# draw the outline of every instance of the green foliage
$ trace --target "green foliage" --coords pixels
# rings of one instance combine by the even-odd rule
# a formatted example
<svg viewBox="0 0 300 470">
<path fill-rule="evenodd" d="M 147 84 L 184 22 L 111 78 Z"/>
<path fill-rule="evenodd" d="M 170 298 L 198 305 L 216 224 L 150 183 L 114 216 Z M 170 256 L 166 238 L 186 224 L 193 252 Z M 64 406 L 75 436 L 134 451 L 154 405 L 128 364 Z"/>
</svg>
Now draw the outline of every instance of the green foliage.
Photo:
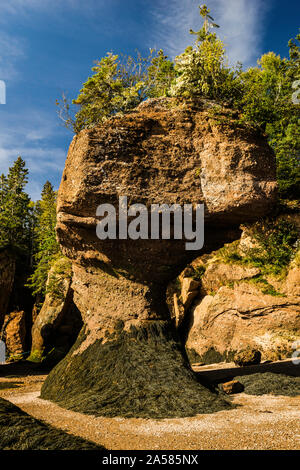
<svg viewBox="0 0 300 470">
<path fill-rule="evenodd" d="M 289 59 L 281 57 L 272 52 L 263 55 L 258 62 L 258 67 L 251 68 L 245 72 L 240 73 L 239 77 L 243 92 L 235 97 L 235 105 L 241 112 L 241 121 L 250 122 L 265 130 L 270 144 L 275 151 L 277 164 L 277 176 L 279 188 L 279 193 L 282 198 L 299 199 L 300 195 L 300 106 L 292 102 L 292 96 L 294 91 L 293 86 L 296 80 L 300 78 L 300 50 L 299 46 L 300 34 L 293 40 L 289 41 L 290 53 Z"/>
<path fill-rule="evenodd" d="M 67 258 L 60 255 L 51 266 L 51 271 L 46 287 L 46 294 L 49 293 L 53 296 L 52 297 L 58 300 L 63 300 L 65 297 L 65 293 L 64 280 L 71 279 L 72 273 L 72 265 L 71 261 Z"/>
<path fill-rule="evenodd" d="M 252 265 L 260 268 L 262 273 L 279 275 L 283 273 L 291 261 L 296 250 L 295 245 L 298 237 L 298 233 L 293 223 L 287 220 L 281 218 L 274 220 L 268 218 L 256 223 L 247 229 L 247 233 L 256 241 L 257 247 L 249 249 L 246 255 L 243 259 L 243 263 Z"/>
<path fill-rule="evenodd" d="M 121 58 L 117 55 L 109 53 L 92 67 L 93 74 L 83 85 L 78 96 L 72 103 L 79 107 L 74 120 L 70 114 L 71 107 L 64 94 L 61 102 L 57 101 L 59 109 L 59 115 L 67 127 L 71 127 L 76 133 L 85 128 L 89 128 L 101 123 L 110 117 L 132 110 L 147 97 L 155 97 L 166 96 L 175 73 L 173 64 L 160 49 L 157 53 L 152 49 L 149 56 L 144 58 L 138 53 L 136 58 L 129 56 Z"/>
<path fill-rule="evenodd" d="M 174 63 L 168 59 L 168 56 L 164 54 L 163 50 L 159 50 L 156 55 L 150 60 L 150 64 L 147 69 L 147 76 L 146 81 L 148 85 L 147 97 L 154 97 L 169 96 L 170 89 L 171 85 L 174 80 L 175 76 L 175 72 Z M 151 54 L 155 53 L 151 49 Z"/>
<path fill-rule="evenodd" d="M 41 197 L 41 200 L 36 203 L 35 209 L 36 223 L 34 231 L 34 247 L 35 251 L 34 258 L 34 273 L 29 277 L 28 285 L 33 291 L 34 295 L 38 294 L 43 298 L 46 292 L 46 285 L 48 274 L 51 264 L 60 254 L 59 246 L 56 239 L 55 227 L 56 223 L 56 199 L 57 195 L 49 181 L 47 181 L 44 186 Z"/>
<path fill-rule="evenodd" d="M 214 23 L 208 22 L 213 19 L 209 14 L 210 10 L 207 9 L 206 4 L 200 7 L 200 14 L 204 19 L 204 25 L 197 33 L 190 29 L 190 33 L 197 36 L 195 47 L 188 47 L 184 53 L 175 58 L 175 64 L 176 78 L 170 90 L 171 96 L 177 96 L 187 98 L 192 98 L 196 96 L 203 96 L 210 99 L 223 100 L 229 99 L 239 91 L 239 83 L 237 73 L 228 67 L 224 43 L 213 33 L 209 32 L 210 28 L 220 27 Z"/>
<path fill-rule="evenodd" d="M 136 59 L 131 56 L 121 58 L 117 55 L 108 52 L 92 69 L 94 73 L 83 85 L 79 95 L 72 103 L 79 108 L 73 119 L 71 115 L 71 106 L 65 95 L 57 103 L 59 110 L 59 115 L 67 127 L 72 128 L 76 133 L 85 128 L 89 128 L 101 123 L 110 117 L 130 111 L 147 98 L 151 97 L 172 96 L 188 98 L 196 96 L 203 96 L 214 99 L 228 99 L 238 92 L 239 86 L 236 72 L 227 67 L 224 43 L 209 29 L 219 27 L 214 23 L 208 8 L 204 5 L 200 7 L 200 14 L 204 20 L 203 26 L 199 32 L 189 31 L 197 36 L 195 47 L 190 47 L 173 62 L 169 60 L 162 50 L 156 52 L 151 48 L 149 57 L 144 58 L 138 53 Z"/>
<path fill-rule="evenodd" d="M 250 125 L 264 130 L 276 155 L 278 184 L 280 197 L 292 200 L 300 198 L 300 106 L 292 103 L 293 85 L 300 77 L 300 34 L 289 41 L 289 58 L 282 58 L 273 52 L 265 53 L 258 61 L 258 66 L 243 71 L 240 63 L 234 68 L 228 66 L 224 44 L 212 29 L 219 28 L 206 5 L 200 5 L 199 10 L 203 23 L 199 31 L 190 30 L 191 34 L 196 36 L 196 42 L 175 58 L 174 62 L 169 60 L 161 49 L 157 53 L 152 49 L 149 56 L 145 58 L 138 53 L 136 59 L 130 56 L 122 57 L 109 53 L 92 68 L 93 74 L 84 84 L 77 98 L 70 104 L 65 94 L 58 103 L 60 119 L 76 133 L 85 128 L 90 128 L 113 116 L 125 113 L 133 109 L 144 100 L 150 97 L 170 96 L 185 99 L 191 99 L 201 96 L 234 107 L 237 112 L 234 119 L 230 119 L 230 125 Z M 229 116 L 218 116 L 214 122 L 221 125 L 229 122 Z M 75 118 L 72 117 L 72 105 L 76 107 Z"/>
<path fill-rule="evenodd" d="M 217 257 L 224 262 L 230 264 L 241 264 L 259 268 L 262 275 L 267 275 L 271 274 L 278 275 L 282 275 L 286 272 L 286 268 L 295 257 L 297 252 L 297 246 L 298 232 L 293 222 L 282 218 L 274 219 L 268 218 L 259 221 L 254 224 L 243 227 L 256 245 L 242 252 L 239 249 L 239 240 L 226 245 L 217 252 Z M 266 283 L 261 276 L 254 278 L 253 282 Z"/>
<path fill-rule="evenodd" d="M 223 245 L 225 246 L 220 249 L 219 249 L 217 253 L 217 257 L 227 264 L 232 264 L 241 263 L 243 259 L 238 250 L 239 246 L 239 240 L 238 240 L 229 244 Z"/>
<path fill-rule="evenodd" d="M 204 265 L 201 265 L 193 267 L 193 273 L 192 278 L 197 281 L 200 281 L 202 278 L 206 270 L 206 267 Z"/>
<path fill-rule="evenodd" d="M 282 297 L 286 295 L 276 290 L 262 275 L 259 275 L 251 279 L 248 279 L 247 282 L 254 284 L 260 289 L 262 293 L 266 295 L 277 296 L 278 296 Z"/>
<path fill-rule="evenodd" d="M 80 109 L 76 115 L 76 122 L 75 131 L 79 131 L 83 128 L 88 128 L 92 126 L 96 123 L 100 123 L 108 117 L 121 112 L 125 112 L 137 106 L 145 97 L 145 86 L 141 69 L 142 63 L 138 60 L 136 69 L 132 72 L 131 68 L 133 59 L 130 57 L 125 65 L 122 64 L 118 56 L 108 52 L 106 57 L 102 58 L 92 69 L 94 75 L 88 78 L 87 82 L 83 86 L 78 97 L 73 103 L 80 106 Z"/>
<path fill-rule="evenodd" d="M 200 16 L 204 19 L 204 23 L 202 28 L 198 32 L 194 32 L 191 28 L 190 33 L 191 34 L 193 34 L 197 36 L 197 42 L 201 42 L 206 40 L 208 36 L 212 36 L 209 33 L 209 28 L 219 28 L 219 24 L 218 26 L 215 22 L 214 24 L 214 18 L 210 15 L 210 11 L 204 3 L 203 5 L 199 6 L 199 10 Z"/>
<path fill-rule="evenodd" d="M 0 247 L 8 246 L 22 253 L 28 253 L 30 249 L 32 225 L 32 208 L 30 204 L 30 199 L 24 190 L 28 180 L 28 170 L 26 169 L 24 160 L 19 156 L 9 171 L 7 176 L 2 174 L 0 178 L 0 199 L 1 203 L 0 208 Z"/>
</svg>

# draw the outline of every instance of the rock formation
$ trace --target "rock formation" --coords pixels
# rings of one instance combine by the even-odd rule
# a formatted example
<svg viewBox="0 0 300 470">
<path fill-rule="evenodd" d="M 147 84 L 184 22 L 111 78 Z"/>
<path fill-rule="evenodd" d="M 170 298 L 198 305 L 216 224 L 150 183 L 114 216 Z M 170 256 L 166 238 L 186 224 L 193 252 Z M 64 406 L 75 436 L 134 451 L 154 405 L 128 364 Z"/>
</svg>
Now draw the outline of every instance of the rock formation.
<svg viewBox="0 0 300 470">
<path fill-rule="evenodd" d="M 112 118 L 102 125 L 82 132 L 74 138 L 70 147 L 59 191 L 57 235 L 63 251 L 73 262 L 73 280 L 74 300 L 82 315 L 84 326 L 75 345 L 65 359 L 52 370 L 43 387 L 41 396 L 59 403 L 67 408 L 98 415 L 122 416 L 163 417 L 190 416 L 198 413 L 216 411 L 230 405 L 198 382 L 189 366 L 182 347 L 172 329 L 165 298 L 166 286 L 198 252 L 185 251 L 185 240 L 99 240 L 96 235 L 96 207 L 108 202 L 118 209 L 119 196 L 128 196 L 128 204 L 143 203 L 148 207 L 155 203 L 164 204 L 205 203 L 205 251 L 210 251 L 239 236 L 239 223 L 265 215 L 274 203 L 276 192 L 274 156 L 263 137 L 255 131 L 239 128 L 228 118 L 228 123 L 220 128 L 210 116 L 212 104 L 202 101 L 177 105 L 171 100 L 148 100 L 130 114 Z"/>
<path fill-rule="evenodd" d="M 210 363 L 234 360 L 235 354 L 252 349 L 260 351 L 262 360 L 278 360 L 292 357 L 294 343 L 300 340 L 300 267 L 293 260 L 288 267 L 285 275 L 277 276 L 261 276 L 261 270 L 256 267 L 242 265 L 237 262 L 225 263 L 220 255 L 221 249 L 207 257 L 204 264 L 202 257 L 192 263 L 196 266 L 205 264 L 205 272 L 202 277 L 197 299 L 192 307 L 189 322 L 186 347 L 191 362 L 201 362 Z M 254 247 L 254 242 L 243 232 L 241 240 L 234 243 L 241 252 L 246 249 L 245 245 Z"/>
<path fill-rule="evenodd" d="M 80 313 L 73 301 L 73 291 L 71 287 L 71 275 L 59 272 L 59 265 L 63 262 L 59 258 L 50 270 L 47 283 L 48 293 L 47 293 L 41 310 L 36 318 L 32 328 L 32 342 L 30 359 L 36 361 L 41 360 L 49 351 L 53 351 L 52 355 L 57 359 L 64 357 L 74 343 L 81 328 L 82 324 Z"/>
<path fill-rule="evenodd" d="M 3 327 L 2 337 L 4 337 L 6 346 L 6 353 L 7 357 L 11 360 L 18 360 L 22 359 L 25 352 L 26 340 L 26 330 L 25 311 L 13 311 L 5 316 Z"/>
<path fill-rule="evenodd" d="M 262 353 L 262 360 L 281 360 L 292 355 L 292 345 L 296 340 L 300 340 L 299 332 L 300 328 L 300 298 L 293 296 L 264 294 L 258 286 L 247 282 L 236 283 L 234 287 L 226 286 L 220 287 L 214 295 L 207 295 L 197 303 L 192 312 L 192 324 L 186 346 L 193 361 L 200 362 L 218 362 L 224 360 L 231 360 L 236 352 L 248 347 L 259 349 Z"/>
</svg>

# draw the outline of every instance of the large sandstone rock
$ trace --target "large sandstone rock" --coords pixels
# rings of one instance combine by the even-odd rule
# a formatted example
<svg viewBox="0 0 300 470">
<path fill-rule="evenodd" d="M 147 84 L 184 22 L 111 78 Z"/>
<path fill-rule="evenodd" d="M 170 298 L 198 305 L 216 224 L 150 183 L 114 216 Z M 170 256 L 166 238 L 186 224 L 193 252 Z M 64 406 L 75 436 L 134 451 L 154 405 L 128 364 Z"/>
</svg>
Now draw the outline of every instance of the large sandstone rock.
<svg viewBox="0 0 300 470">
<path fill-rule="evenodd" d="M 15 258 L 6 250 L 2 250 L 4 251 L 0 251 L 0 330 L 3 323 L 4 317 L 7 312 L 8 307 L 13 286 L 15 273 Z"/>
<path fill-rule="evenodd" d="M 294 289 L 291 296 L 286 294 L 291 278 L 290 274 L 286 281 L 281 283 L 282 296 L 263 293 L 260 287 L 252 283 L 246 282 L 235 283 L 231 286 L 219 287 L 219 279 L 216 279 L 216 287 L 214 295 L 207 295 L 199 300 L 192 312 L 191 326 L 189 332 L 186 347 L 192 360 L 208 362 L 218 362 L 222 360 L 232 360 L 235 353 L 250 348 L 261 350 L 262 360 L 277 360 L 292 356 L 292 345 L 295 341 L 300 339 L 300 295 L 294 295 Z M 234 270 L 234 265 L 229 268 Z"/>
<path fill-rule="evenodd" d="M 291 357 L 293 352 L 293 344 L 300 339 L 300 292 L 299 288 L 300 276 L 299 251 L 297 251 L 297 231 L 300 239 L 300 223 L 298 214 L 281 214 L 270 221 L 259 224 L 244 226 L 241 238 L 208 255 L 203 255 L 193 261 L 188 270 L 202 264 L 205 270 L 201 282 L 196 302 L 187 317 L 188 321 L 186 348 L 191 361 L 209 363 L 234 360 L 235 355 L 247 351 L 256 350 L 261 353 L 262 360 L 277 360 Z M 293 254 L 287 266 L 275 275 L 276 263 L 282 262 L 279 244 L 269 259 L 268 269 L 263 265 L 258 269 L 257 262 L 260 256 L 264 256 L 264 250 L 271 250 L 273 241 L 265 248 L 257 242 L 263 234 L 263 228 L 276 235 L 277 245 L 282 234 L 282 220 L 286 224 L 284 230 L 290 230 L 294 235 L 289 244 Z M 255 236 L 253 230 L 259 230 L 261 234 Z M 273 265 L 269 266 L 272 258 Z"/>
<path fill-rule="evenodd" d="M 5 316 L 3 328 L 3 335 L 5 339 L 6 349 L 6 354 L 10 360 L 18 360 L 23 359 L 24 353 L 26 353 L 25 349 L 26 343 L 26 330 L 25 311 L 13 311 Z"/>
<path fill-rule="evenodd" d="M 64 360 L 51 372 L 42 389 L 42 397 L 54 400 L 69 408 L 95 414 L 151 417 L 184 416 L 221 409 L 225 404 L 195 380 L 180 346 L 170 328 L 169 313 L 164 299 L 167 285 L 197 253 L 185 251 L 185 240 L 99 240 L 96 236 L 96 209 L 99 204 L 110 203 L 118 209 L 119 196 L 127 196 L 129 204 L 142 203 L 148 207 L 154 203 L 205 203 L 205 250 L 209 251 L 237 237 L 239 223 L 265 215 L 272 207 L 276 193 L 274 155 L 261 135 L 229 125 L 225 128 L 217 127 L 209 117 L 208 103 L 202 101 L 175 106 L 172 100 L 150 100 L 128 115 L 111 119 L 101 126 L 83 131 L 74 138 L 70 147 L 59 191 L 57 235 L 63 251 L 73 262 L 73 280 L 74 300 L 83 317 L 84 327 L 76 344 Z"/>
<path fill-rule="evenodd" d="M 32 336 L 31 359 L 36 361 L 42 358 L 45 354 L 54 349 L 56 357 L 63 358 L 75 341 L 81 328 L 82 324 L 80 313 L 75 305 L 73 301 L 73 291 L 71 287 L 71 275 L 58 269 L 63 260 L 59 259 L 52 267 L 49 272 L 47 284 L 48 289 L 51 283 L 52 288 L 46 295 L 43 305 L 34 322 L 32 329 Z"/>
</svg>

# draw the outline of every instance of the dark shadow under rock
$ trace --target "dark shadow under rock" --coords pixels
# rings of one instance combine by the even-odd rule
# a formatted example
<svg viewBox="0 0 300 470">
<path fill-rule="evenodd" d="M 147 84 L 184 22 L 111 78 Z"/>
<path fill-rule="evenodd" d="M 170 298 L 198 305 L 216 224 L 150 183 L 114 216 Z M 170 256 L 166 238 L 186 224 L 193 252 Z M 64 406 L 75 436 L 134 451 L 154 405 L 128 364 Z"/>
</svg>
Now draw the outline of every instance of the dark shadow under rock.
<svg viewBox="0 0 300 470">
<path fill-rule="evenodd" d="M 175 339 L 168 322 L 149 322 L 149 326 L 137 329 L 132 326 L 129 332 L 121 328 L 105 340 L 98 340 L 79 354 L 78 349 L 85 337 L 83 329 L 74 347 L 67 356 L 52 370 L 43 386 L 41 396 L 42 398 L 51 400 L 68 409 L 98 416 L 112 416 L 151 418 L 161 419 L 192 416 L 203 413 L 211 413 L 232 408 L 231 404 L 199 382 L 182 353 L 180 345 Z"/>
<path fill-rule="evenodd" d="M 75 436 L 66 433 L 32 417 L 11 403 L 5 400 L 0 398 L 0 450 L 99 450 L 105 450 L 103 447 Z"/>
</svg>

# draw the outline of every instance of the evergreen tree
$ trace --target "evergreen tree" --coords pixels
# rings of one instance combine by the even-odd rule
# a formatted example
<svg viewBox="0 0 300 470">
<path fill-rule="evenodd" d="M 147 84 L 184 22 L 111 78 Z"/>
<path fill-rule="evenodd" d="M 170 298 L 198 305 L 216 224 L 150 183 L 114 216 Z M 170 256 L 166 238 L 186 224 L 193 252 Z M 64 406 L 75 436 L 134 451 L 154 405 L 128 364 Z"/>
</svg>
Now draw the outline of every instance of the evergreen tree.
<svg viewBox="0 0 300 470">
<path fill-rule="evenodd" d="M 224 44 L 211 29 L 220 27 L 214 21 L 206 5 L 199 6 L 200 15 L 203 19 L 203 26 L 197 33 L 190 29 L 190 34 L 196 35 L 196 41 L 194 47 L 190 46 L 181 54 L 175 58 L 175 65 L 176 79 L 172 85 L 169 93 L 173 96 L 187 98 L 192 98 L 196 96 L 203 96 L 210 99 L 221 100 L 225 100 L 232 99 L 232 96 L 239 93 L 239 85 L 238 74 L 227 65 L 227 61 L 225 48 Z"/>
<path fill-rule="evenodd" d="M 28 250 L 30 239 L 30 199 L 28 195 L 24 190 L 28 180 L 28 171 L 26 168 L 24 160 L 19 156 L 10 169 L 7 176 L 1 175 L 0 180 L 0 198 L 1 202 L 0 213 L 0 246 L 10 246 L 11 248 L 27 252 Z"/>
<path fill-rule="evenodd" d="M 280 197 L 290 199 L 299 199 L 300 195 L 300 105 L 293 103 L 292 97 L 294 92 L 293 83 L 300 78 L 300 34 L 294 40 L 289 41 L 290 53 L 290 58 L 282 58 L 273 52 L 266 53 L 258 60 L 258 66 L 250 69 L 240 75 L 243 92 L 240 98 L 235 103 L 241 113 L 241 120 L 255 124 L 263 129 L 266 133 L 270 144 L 275 151 L 277 164 L 277 175 Z"/>
<path fill-rule="evenodd" d="M 2 173 L 0 177 L 0 214 L 3 210 L 4 211 L 5 204 L 7 193 L 7 181 L 6 176 Z M 0 229 L 1 231 L 1 226 Z"/>
<path fill-rule="evenodd" d="M 77 98 L 71 102 L 77 107 L 77 111 L 73 119 L 71 111 L 71 105 L 64 94 L 61 101 L 57 100 L 58 114 L 66 127 L 71 129 L 76 133 L 85 128 L 90 128 L 117 114 L 127 113 L 148 97 L 166 96 L 175 76 L 174 65 L 160 49 L 157 53 L 151 48 L 149 57 L 142 57 L 139 52 L 136 57 L 128 56 L 122 57 L 109 53 L 92 67 L 93 74 L 83 85 Z"/>
<path fill-rule="evenodd" d="M 210 14 L 210 8 L 209 10 L 205 4 L 200 6 L 199 7 L 199 11 L 200 15 L 204 20 L 204 22 L 202 27 L 198 32 L 194 32 L 191 28 L 190 30 L 190 34 L 193 34 L 197 36 L 197 42 L 202 42 L 206 40 L 210 37 L 211 39 L 217 37 L 213 34 L 209 34 L 209 29 L 212 28 L 219 28 L 220 26 L 215 23 L 214 24 L 214 19 Z"/>
<path fill-rule="evenodd" d="M 176 76 L 175 72 L 174 63 L 168 59 L 168 56 L 164 54 L 162 49 L 157 52 L 157 54 L 151 60 L 147 70 L 147 80 L 148 86 L 147 97 L 155 97 L 168 96 L 169 94 L 170 88 Z M 153 53 L 152 49 L 150 52 Z"/>
<path fill-rule="evenodd" d="M 35 210 L 36 225 L 34 232 L 34 245 L 35 249 L 34 260 L 34 273 L 29 279 L 29 285 L 32 289 L 34 294 L 39 294 L 40 298 L 44 296 L 46 291 L 46 285 L 48 274 L 51 264 L 59 255 L 59 246 L 56 239 L 55 227 L 56 223 L 56 202 L 57 194 L 52 185 L 48 180 L 42 189 L 41 200 L 36 203 Z"/>
</svg>

